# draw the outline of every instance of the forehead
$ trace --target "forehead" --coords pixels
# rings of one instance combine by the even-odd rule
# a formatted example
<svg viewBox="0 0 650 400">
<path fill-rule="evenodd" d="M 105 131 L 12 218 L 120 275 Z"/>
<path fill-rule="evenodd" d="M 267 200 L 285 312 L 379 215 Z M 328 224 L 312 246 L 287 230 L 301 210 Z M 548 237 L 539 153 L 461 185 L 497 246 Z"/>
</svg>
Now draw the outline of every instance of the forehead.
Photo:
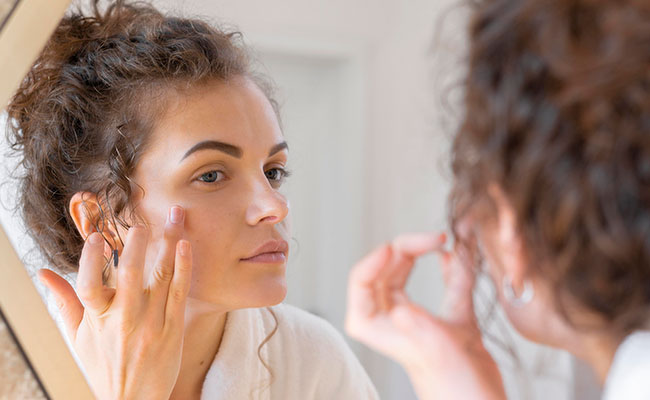
<svg viewBox="0 0 650 400">
<path fill-rule="evenodd" d="M 181 91 L 169 90 L 166 109 L 157 122 L 151 137 L 148 153 L 152 156 L 167 157 L 180 160 L 184 153 L 196 143 L 206 140 L 214 140 L 231 144 L 243 149 L 244 155 L 267 154 L 270 148 L 283 141 L 283 136 L 274 110 L 266 96 L 256 84 L 245 78 L 238 78 L 227 82 L 217 81 L 209 82 L 201 86 Z"/>
</svg>

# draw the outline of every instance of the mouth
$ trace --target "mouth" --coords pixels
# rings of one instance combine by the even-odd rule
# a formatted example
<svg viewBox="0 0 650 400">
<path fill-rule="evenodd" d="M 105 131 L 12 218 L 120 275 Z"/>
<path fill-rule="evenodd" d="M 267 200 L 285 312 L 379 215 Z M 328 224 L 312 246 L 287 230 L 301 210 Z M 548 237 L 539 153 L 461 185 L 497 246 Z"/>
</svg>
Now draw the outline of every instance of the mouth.
<svg viewBox="0 0 650 400">
<path fill-rule="evenodd" d="M 247 262 L 277 264 L 286 262 L 289 247 L 287 242 L 283 240 L 272 240 L 265 243 L 257 249 L 248 257 L 240 259 L 240 261 Z"/>
</svg>

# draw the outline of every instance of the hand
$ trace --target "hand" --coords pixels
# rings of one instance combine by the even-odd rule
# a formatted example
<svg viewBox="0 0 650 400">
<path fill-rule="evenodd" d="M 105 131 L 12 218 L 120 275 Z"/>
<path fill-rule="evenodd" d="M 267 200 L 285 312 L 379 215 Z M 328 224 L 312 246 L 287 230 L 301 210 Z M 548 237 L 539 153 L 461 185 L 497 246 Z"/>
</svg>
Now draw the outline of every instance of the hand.
<svg viewBox="0 0 650 400">
<path fill-rule="evenodd" d="M 95 396 L 101 399 L 168 399 L 179 375 L 184 329 L 184 316 L 186 299 L 189 291 L 192 264 L 190 243 L 185 240 L 179 240 L 183 232 L 183 218 L 177 223 L 172 223 L 169 218 L 165 226 L 163 242 L 149 280 L 145 285 L 143 274 L 149 231 L 143 224 L 129 228 L 123 252 L 119 259 L 116 288 L 105 287 L 102 282 L 102 269 L 105 263 L 103 237 L 95 231 L 87 239 L 81 254 L 75 291 L 66 280 L 50 270 L 39 270 L 39 278 L 54 294 L 65 324 L 66 331 L 84 368 Z"/>
<path fill-rule="evenodd" d="M 346 330 L 349 335 L 400 363 L 408 373 L 420 399 L 506 399 L 500 373 L 494 361 L 483 345 L 473 306 L 472 293 L 475 280 L 469 253 L 462 257 L 457 250 L 450 252 L 444 250 L 445 235 L 421 234 L 412 234 L 397 237 L 393 242 L 380 247 L 361 260 L 352 270 L 349 277 Z M 445 319 L 432 315 L 425 309 L 410 301 L 404 290 L 409 275 L 417 258 L 432 251 L 440 254 L 446 291 L 443 303 L 448 315 Z"/>
</svg>

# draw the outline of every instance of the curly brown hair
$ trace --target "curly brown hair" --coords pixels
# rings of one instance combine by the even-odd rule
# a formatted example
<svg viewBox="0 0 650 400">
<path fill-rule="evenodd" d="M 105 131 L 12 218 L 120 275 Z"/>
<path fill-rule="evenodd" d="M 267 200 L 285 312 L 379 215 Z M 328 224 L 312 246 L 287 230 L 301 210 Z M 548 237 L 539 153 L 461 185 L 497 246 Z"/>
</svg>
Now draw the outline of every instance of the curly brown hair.
<svg viewBox="0 0 650 400">
<path fill-rule="evenodd" d="M 466 215 L 475 215 L 481 223 L 487 222 L 496 209 L 487 189 L 492 182 L 500 187 L 516 213 L 517 227 L 523 238 L 533 273 L 549 282 L 554 291 L 557 309 L 576 327 L 567 310 L 573 305 L 599 316 L 614 334 L 625 334 L 647 324 L 650 314 L 650 2 L 643 0 L 480 0 L 470 25 L 469 69 L 465 83 L 464 117 L 453 144 L 452 168 L 455 180 L 450 199 L 450 219 L 453 227 Z"/>
<path fill-rule="evenodd" d="M 165 111 L 166 100 L 208 80 L 226 80 L 244 76 L 252 79 L 260 86 L 276 109 L 268 82 L 252 71 L 250 59 L 238 32 L 220 30 L 205 21 L 164 15 L 148 3 L 117 1 L 100 10 L 99 0 L 93 0 L 92 15 L 86 16 L 80 10 L 70 13 L 62 20 L 8 106 L 9 125 L 8 138 L 12 149 L 20 154 L 22 166 L 19 207 L 29 233 L 42 253 L 53 268 L 65 274 L 76 272 L 84 240 L 76 229 L 68 208 L 72 195 L 81 191 L 98 194 L 102 216 L 95 227 L 99 233 L 109 217 L 114 226 L 129 227 L 137 217 L 129 207 L 134 188 L 130 177 L 143 152 L 158 115 Z M 110 271 L 108 260 L 103 274 L 106 281 Z"/>
<path fill-rule="evenodd" d="M 71 198 L 78 191 L 98 194 L 100 215 L 94 230 L 103 232 L 107 219 L 128 229 L 139 217 L 131 206 L 134 188 L 143 189 L 130 178 L 147 145 L 158 116 L 164 112 L 171 96 L 184 94 L 207 81 L 227 81 L 243 77 L 253 80 L 266 95 L 280 121 L 279 107 L 273 96 L 273 85 L 266 77 L 255 72 L 250 53 L 244 45 L 240 32 L 220 29 L 205 21 L 164 15 L 149 3 L 118 0 L 101 9 L 99 0 L 93 0 L 91 15 L 86 15 L 79 9 L 65 15 L 9 104 L 7 137 L 12 149 L 20 159 L 18 210 L 23 218 L 28 232 L 52 268 L 63 274 L 77 273 L 79 259 L 85 240 L 77 230 L 68 209 Z M 278 320 L 273 310 L 267 307 L 276 325 L 257 349 L 258 357 L 273 379 L 273 372 L 261 355 L 261 349 L 278 330 Z M 103 276 L 105 283 L 110 275 L 110 260 L 106 259 Z"/>
</svg>

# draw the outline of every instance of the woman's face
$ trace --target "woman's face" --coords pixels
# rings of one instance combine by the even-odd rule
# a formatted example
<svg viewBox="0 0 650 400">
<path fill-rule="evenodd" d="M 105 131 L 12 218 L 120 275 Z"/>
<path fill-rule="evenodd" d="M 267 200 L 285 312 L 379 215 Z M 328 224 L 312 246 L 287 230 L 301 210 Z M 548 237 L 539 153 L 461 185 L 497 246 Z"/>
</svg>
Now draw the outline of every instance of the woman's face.
<svg viewBox="0 0 650 400">
<path fill-rule="evenodd" d="M 242 78 L 224 82 L 213 82 L 174 98 L 152 134 L 150 143 L 137 166 L 132 179 L 145 190 L 136 197 L 136 211 L 152 228 L 146 258 L 145 277 L 149 274 L 161 242 L 164 224 L 170 205 L 181 205 L 185 210 L 185 238 L 191 243 L 193 252 L 193 275 L 190 297 L 224 310 L 272 305 L 281 302 L 286 294 L 285 272 L 289 231 L 286 220 L 289 209 L 288 201 L 280 192 L 288 156 L 286 144 L 273 109 L 263 92 L 250 80 Z M 265 244 L 285 254 L 266 255 L 250 259 L 264 250 Z"/>
</svg>

